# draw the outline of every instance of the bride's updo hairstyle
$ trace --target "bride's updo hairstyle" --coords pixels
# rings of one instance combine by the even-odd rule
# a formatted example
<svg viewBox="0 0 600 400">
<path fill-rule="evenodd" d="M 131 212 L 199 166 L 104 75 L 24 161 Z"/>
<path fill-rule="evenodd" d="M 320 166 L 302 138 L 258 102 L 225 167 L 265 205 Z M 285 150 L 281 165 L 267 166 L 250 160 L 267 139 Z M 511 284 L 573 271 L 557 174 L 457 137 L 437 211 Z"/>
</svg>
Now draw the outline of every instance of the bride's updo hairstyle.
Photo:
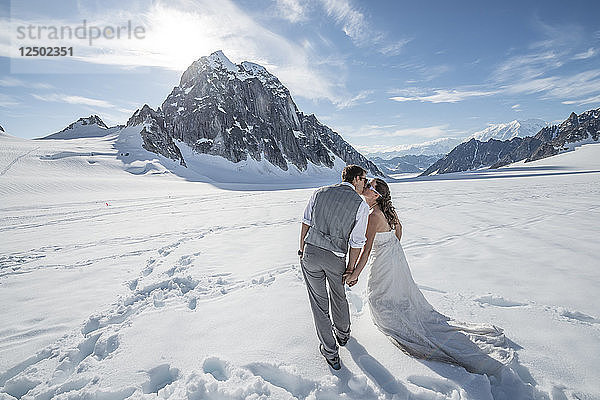
<svg viewBox="0 0 600 400">
<path fill-rule="evenodd" d="M 379 206 L 391 228 L 395 228 L 399 221 L 397 214 L 391 200 L 391 196 L 390 192 L 389 187 L 385 181 L 379 178 L 375 178 L 374 186 L 375 190 L 380 194 L 375 203 Z"/>
</svg>

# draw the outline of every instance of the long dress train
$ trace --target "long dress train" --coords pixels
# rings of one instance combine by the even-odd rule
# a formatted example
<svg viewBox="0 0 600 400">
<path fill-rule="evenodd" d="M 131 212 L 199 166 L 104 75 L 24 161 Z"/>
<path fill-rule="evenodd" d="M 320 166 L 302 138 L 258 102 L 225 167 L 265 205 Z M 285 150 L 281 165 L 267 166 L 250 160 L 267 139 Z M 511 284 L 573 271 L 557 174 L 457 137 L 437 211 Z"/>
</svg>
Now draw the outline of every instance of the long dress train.
<svg viewBox="0 0 600 400">
<path fill-rule="evenodd" d="M 375 325 L 406 353 L 419 358 L 447 362 L 463 366 L 470 372 L 494 375 L 505 365 L 511 362 L 514 356 L 514 351 L 508 344 L 502 330 L 494 325 L 461 323 L 453 320 L 435 311 L 425 298 L 413 280 L 402 246 L 393 231 L 376 233 L 369 261 L 370 271 L 367 287 L 368 302 Z"/>
</svg>

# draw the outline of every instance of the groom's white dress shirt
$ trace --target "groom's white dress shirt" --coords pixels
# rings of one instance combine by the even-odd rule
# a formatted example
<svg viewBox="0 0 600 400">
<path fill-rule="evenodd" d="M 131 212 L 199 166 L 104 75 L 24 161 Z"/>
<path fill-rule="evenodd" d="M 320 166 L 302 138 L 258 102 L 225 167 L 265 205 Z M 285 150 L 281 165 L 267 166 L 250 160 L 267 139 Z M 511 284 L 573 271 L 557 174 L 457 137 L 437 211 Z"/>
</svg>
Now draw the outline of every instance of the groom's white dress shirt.
<svg viewBox="0 0 600 400">
<path fill-rule="evenodd" d="M 369 205 L 363 200 L 358 208 L 355 221 L 356 221 L 350 235 L 349 244 L 351 248 L 362 248 L 366 242 L 366 231 L 369 213 Z M 312 211 L 317 191 L 315 191 L 311 197 L 304 211 L 302 222 L 310 226 L 312 221 Z M 354 191 L 354 186 L 348 182 L 343 182 L 340 184 L 350 186 Z M 345 257 L 345 254 L 337 252 L 331 252 L 340 257 Z"/>
</svg>

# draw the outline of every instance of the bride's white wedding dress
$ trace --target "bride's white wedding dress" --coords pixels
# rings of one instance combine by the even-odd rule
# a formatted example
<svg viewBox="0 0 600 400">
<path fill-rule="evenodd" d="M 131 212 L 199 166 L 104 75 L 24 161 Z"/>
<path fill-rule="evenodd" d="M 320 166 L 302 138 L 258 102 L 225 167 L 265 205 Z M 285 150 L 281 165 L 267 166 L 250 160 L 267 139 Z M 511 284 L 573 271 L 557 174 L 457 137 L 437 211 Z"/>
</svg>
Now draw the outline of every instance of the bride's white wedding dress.
<svg viewBox="0 0 600 400">
<path fill-rule="evenodd" d="M 367 288 L 368 300 L 373 321 L 377 327 L 405 352 L 418 358 L 441 361 L 461 365 L 471 372 L 493 375 L 514 358 L 514 351 L 508 344 L 502 330 L 492 325 L 459 323 L 435 311 L 425 298 L 413 280 L 402 246 L 393 231 L 376 233 L 369 260 L 370 270 Z"/>
</svg>

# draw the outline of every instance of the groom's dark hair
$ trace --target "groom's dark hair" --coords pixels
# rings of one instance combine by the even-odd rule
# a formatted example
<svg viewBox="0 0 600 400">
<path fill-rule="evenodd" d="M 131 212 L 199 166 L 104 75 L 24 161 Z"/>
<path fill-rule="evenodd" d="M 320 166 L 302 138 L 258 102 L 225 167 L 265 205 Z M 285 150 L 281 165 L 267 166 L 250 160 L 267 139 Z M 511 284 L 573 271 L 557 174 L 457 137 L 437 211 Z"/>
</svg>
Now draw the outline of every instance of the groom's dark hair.
<svg viewBox="0 0 600 400">
<path fill-rule="evenodd" d="M 366 174 L 366 170 L 365 170 L 361 167 L 357 165 L 348 165 L 343 169 L 342 174 L 342 181 L 352 183 L 355 178 L 362 175 L 362 174 Z"/>
</svg>

